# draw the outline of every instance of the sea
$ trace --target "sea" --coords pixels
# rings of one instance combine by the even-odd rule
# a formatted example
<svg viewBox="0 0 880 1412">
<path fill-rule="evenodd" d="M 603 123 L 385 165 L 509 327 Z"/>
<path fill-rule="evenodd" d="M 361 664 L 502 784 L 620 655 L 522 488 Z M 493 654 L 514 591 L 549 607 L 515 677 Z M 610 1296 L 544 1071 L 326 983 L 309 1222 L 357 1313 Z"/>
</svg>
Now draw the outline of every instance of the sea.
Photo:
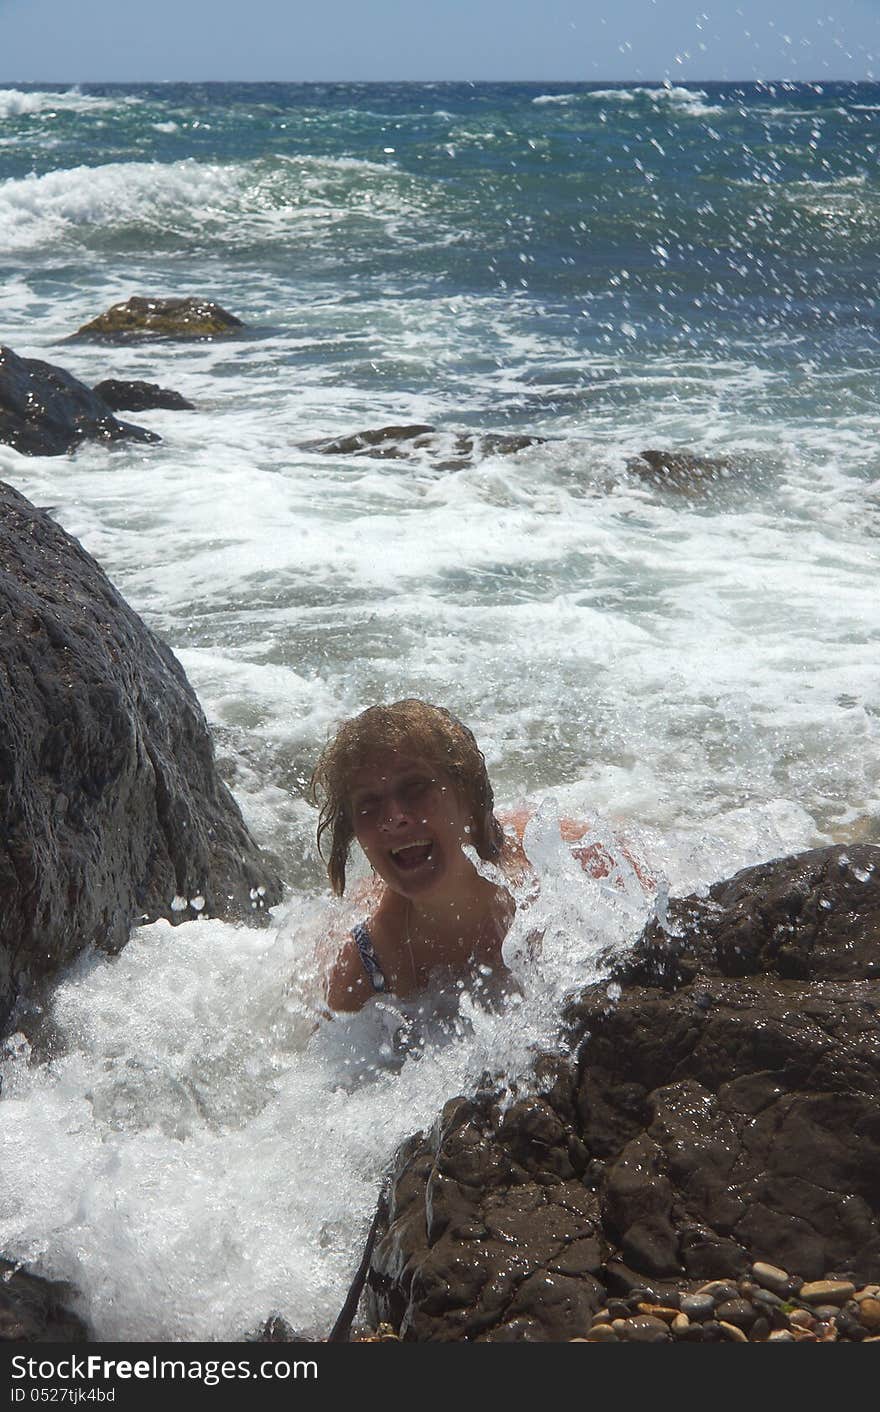
<svg viewBox="0 0 880 1412">
<path fill-rule="evenodd" d="M 0 85 L 0 339 L 20 355 L 54 361 L 91 385 L 106 377 L 147 380 L 183 393 L 197 409 L 128 415 L 162 435 L 162 444 L 85 445 L 70 457 L 29 458 L 0 446 L 0 475 L 76 536 L 183 664 L 213 729 L 219 766 L 258 841 L 277 856 L 287 892 L 264 929 L 205 919 L 140 927 L 119 956 L 85 955 L 58 984 L 41 1044 L 21 1028 L 2 1054 L 0 1252 L 37 1272 L 72 1284 L 78 1310 L 103 1341 L 242 1339 L 276 1313 L 304 1336 L 325 1337 L 349 1288 L 384 1175 L 401 1140 L 433 1125 L 446 1099 L 490 1081 L 527 1091 L 536 1052 L 566 1049 L 558 1018 L 566 994 L 587 982 L 606 983 L 608 963 L 668 901 L 766 859 L 829 842 L 879 841 L 877 552 L 880 527 L 880 351 L 878 313 L 880 84 L 19 84 Z M 527 843 L 541 891 L 526 898 L 504 948 L 518 989 L 500 1009 L 464 992 L 450 1012 L 376 998 L 356 1017 L 324 1014 L 316 955 L 351 905 L 330 900 L 305 787 L 319 750 L 337 722 L 373 703 L 408 696 L 445 704 L 474 729 L 502 806 L 532 805 Z M 133 294 L 215 299 L 245 324 L 234 337 L 202 342 L 66 343 L 78 326 Z M 315 442 L 415 422 L 474 439 L 470 456 L 325 453 Z M 621 838 L 655 881 L 646 893 L 624 864 L 607 880 L 588 879 L 558 840 L 561 816 L 579 816 L 612 851 Z M 700 459 L 700 473 L 649 473 L 642 451 Z M 488 433 L 542 438 L 509 454 Z"/>
</svg>

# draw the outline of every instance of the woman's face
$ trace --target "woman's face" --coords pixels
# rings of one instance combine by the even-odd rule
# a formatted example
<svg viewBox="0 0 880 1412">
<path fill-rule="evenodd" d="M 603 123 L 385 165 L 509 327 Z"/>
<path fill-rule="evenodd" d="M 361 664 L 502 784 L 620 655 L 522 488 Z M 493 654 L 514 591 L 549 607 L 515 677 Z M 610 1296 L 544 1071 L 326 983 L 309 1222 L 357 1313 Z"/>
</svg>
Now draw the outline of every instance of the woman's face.
<svg viewBox="0 0 880 1412">
<path fill-rule="evenodd" d="M 372 757 L 353 773 L 349 796 L 354 834 L 374 870 L 392 890 L 410 898 L 453 899 L 462 888 L 473 882 L 474 869 L 461 850 L 471 839 L 472 820 L 449 776 L 417 757 L 389 751 Z"/>
</svg>

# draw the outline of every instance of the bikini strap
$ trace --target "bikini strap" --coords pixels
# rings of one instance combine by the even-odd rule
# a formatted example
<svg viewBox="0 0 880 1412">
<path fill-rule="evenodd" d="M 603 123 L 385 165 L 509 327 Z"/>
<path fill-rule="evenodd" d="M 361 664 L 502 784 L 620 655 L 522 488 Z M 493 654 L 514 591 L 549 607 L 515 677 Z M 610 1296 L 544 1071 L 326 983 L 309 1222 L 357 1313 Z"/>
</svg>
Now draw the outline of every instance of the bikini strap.
<svg viewBox="0 0 880 1412">
<path fill-rule="evenodd" d="M 351 930 L 351 935 L 356 944 L 362 963 L 375 992 L 385 992 L 387 988 L 387 983 L 379 961 L 374 949 L 367 924 L 359 923 Z"/>
</svg>

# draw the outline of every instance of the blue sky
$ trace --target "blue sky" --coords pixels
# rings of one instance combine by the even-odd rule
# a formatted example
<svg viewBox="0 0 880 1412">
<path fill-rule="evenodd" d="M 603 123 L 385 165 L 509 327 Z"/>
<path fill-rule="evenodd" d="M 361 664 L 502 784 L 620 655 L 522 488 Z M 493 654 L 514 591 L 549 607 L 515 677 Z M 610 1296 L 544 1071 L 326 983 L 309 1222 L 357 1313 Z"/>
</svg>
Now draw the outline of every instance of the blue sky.
<svg viewBox="0 0 880 1412">
<path fill-rule="evenodd" d="M 420 6 L 416 0 L 195 0 L 155 0 L 134 7 L 123 0 L 0 0 L 0 81 L 270 80 L 527 79 L 547 80 L 753 78 L 866 78 L 880 75 L 880 0 L 727 0 L 726 4 L 677 0 L 450 0 Z"/>
</svg>

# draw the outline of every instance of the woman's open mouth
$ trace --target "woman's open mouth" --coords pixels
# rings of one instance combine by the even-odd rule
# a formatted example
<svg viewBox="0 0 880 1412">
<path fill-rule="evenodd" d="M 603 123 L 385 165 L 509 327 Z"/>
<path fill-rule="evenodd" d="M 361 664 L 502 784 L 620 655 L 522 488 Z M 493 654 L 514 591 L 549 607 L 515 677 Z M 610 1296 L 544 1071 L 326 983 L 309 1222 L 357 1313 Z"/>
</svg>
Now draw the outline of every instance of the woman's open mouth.
<svg viewBox="0 0 880 1412">
<path fill-rule="evenodd" d="M 429 840 L 418 840 L 412 843 L 391 849 L 390 853 L 393 861 L 398 868 L 405 871 L 414 870 L 428 861 L 432 855 L 433 843 Z"/>
</svg>

